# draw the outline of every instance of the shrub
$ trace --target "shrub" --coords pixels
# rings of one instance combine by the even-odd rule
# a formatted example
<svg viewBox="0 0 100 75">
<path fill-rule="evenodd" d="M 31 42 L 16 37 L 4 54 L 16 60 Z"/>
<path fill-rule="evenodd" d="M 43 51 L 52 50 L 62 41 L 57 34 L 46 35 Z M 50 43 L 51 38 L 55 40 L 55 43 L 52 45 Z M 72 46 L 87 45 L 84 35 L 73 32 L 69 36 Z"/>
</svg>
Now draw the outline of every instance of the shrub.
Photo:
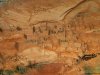
<svg viewBox="0 0 100 75">
<path fill-rule="evenodd" d="M 93 72 L 90 66 L 84 66 L 85 75 L 92 75 Z"/>
<path fill-rule="evenodd" d="M 35 64 L 29 63 L 28 68 L 40 69 L 44 64 L 42 63 L 33 63 Z"/>
<path fill-rule="evenodd" d="M 0 75 L 13 75 L 14 73 L 14 71 L 10 70 L 2 70 L 1 68 L 0 73 Z"/>
<path fill-rule="evenodd" d="M 15 72 L 22 74 L 26 73 L 27 70 L 28 69 L 22 66 L 17 66 Z"/>
<path fill-rule="evenodd" d="M 3 75 L 3 71 L 5 70 L 0 69 L 0 75 Z"/>
<path fill-rule="evenodd" d="M 3 75 L 13 75 L 14 73 L 14 71 L 10 70 L 4 70 L 3 73 Z"/>
</svg>

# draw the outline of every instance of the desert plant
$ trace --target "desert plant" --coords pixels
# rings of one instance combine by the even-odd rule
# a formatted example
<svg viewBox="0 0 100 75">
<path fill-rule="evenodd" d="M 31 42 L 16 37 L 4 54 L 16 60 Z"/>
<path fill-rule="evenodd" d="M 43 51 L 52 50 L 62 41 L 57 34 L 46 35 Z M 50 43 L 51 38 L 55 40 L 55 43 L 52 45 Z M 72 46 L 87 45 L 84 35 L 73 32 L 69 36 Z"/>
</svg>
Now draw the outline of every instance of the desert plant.
<svg viewBox="0 0 100 75">
<path fill-rule="evenodd" d="M 33 63 L 35 64 L 29 63 L 30 64 L 26 67 L 30 68 L 39 69 L 45 64 L 41 63 Z"/>
<path fill-rule="evenodd" d="M 14 73 L 14 71 L 10 70 L 4 70 L 3 73 L 3 75 L 13 75 Z"/>
<path fill-rule="evenodd" d="M 84 66 L 85 75 L 92 75 L 93 71 L 92 71 L 90 66 Z"/>
<path fill-rule="evenodd" d="M 0 75 L 13 75 L 14 73 L 14 71 L 10 70 L 5 70 L 1 69 L 0 71 Z"/>
<path fill-rule="evenodd" d="M 0 69 L 0 75 L 3 75 L 3 71 L 4 70 Z"/>
<path fill-rule="evenodd" d="M 22 66 L 17 66 L 15 70 L 15 72 L 22 74 L 26 73 L 27 69 L 26 67 Z"/>
</svg>

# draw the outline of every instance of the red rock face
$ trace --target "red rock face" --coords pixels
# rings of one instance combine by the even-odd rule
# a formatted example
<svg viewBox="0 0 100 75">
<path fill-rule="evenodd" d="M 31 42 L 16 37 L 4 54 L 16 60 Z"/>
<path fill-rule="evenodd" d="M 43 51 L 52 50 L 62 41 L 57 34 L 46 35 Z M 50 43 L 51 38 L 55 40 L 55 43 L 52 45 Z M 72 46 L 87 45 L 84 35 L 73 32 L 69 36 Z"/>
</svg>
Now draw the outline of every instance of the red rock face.
<svg viewBox="0 0 100 75">
<path fill-rule="evenodd" d="M 24 72 L 25 75 L 77 75 L 84 75 L 88 73 L 97 74 L 99 75 L 100 69 L 99 71 L 100 63 L 99 57 L 100 53 L 100 5 L 100 1 L 98 0 L 58 0 L 28 0 L 11 0 L 13 1 L 8 1 L 9 3 L 4 4 L 0 6 L 0 69 L 7 70 L 18 70 L 13 74 L 21 74 Z M 19 65 L 22 67 L 21 72 L 19 70 Z M 23 68 L 24 66 L 24 69 L 27 69 L 27 73 L 26 70 L 22 70 Z"/>
</svg>

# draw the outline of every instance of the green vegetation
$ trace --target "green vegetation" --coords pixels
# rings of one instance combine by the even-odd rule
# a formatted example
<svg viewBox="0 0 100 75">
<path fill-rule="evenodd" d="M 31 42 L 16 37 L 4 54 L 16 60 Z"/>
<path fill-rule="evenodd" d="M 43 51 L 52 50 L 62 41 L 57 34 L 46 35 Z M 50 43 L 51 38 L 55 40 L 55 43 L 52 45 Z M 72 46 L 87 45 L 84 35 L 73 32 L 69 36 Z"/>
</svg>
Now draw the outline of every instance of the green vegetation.
<svg viewBox="0 0 100 75">
<path fill-rule="evenodd" d="M 90 66 L 84 66 L 85 75 L 92 75 L 93 72 Z"/>
<path fill-rule="evenodd" d="M 22 74 L 26 73 L 27 69 L 26 67 L 22 66 L 17 66 L 15 72 Z"/>
<path fill-rule="evenodd" d="M 1 68 L 0 72 L 0 75 L 3 75 L 3 70 Z"/>
<path fill-rule="evenodd" d="M 34 63 L 36 64 L 28 63 L 30 64 L 26 67 L 30 68 L 41 69 L 39 68 L 43 67 L 44 64 L 42 63 Z"/>
<path fill-rule="evenodd" d="M 96 65 L 93 70 L 94 73 L 96 73 L 100 74 L 100 65 Z"/>
<path fill-rule="evenodd" d="M 91 75 L 96 74 L 100 74 L 100 65 L 98 65 L 94 67 L 86 66 L 84 66 L 85 75 Z"/>
<path fill-rule="evenodd" d="M 0 75 L 13 75 L 14 73 L 14 71 L 10 70 L 2 70 L 1 68 L 0 73 Z"/>
<path fill-rule="evenodd" d="M 10 70 L 4 70 L 3 73 L 3 75 L 13 75 L 14 73 L 14 71 Z"/>
<path fill-rule="evenodd" d="M 16 73 L 20 74 L 24 74 L 28 71 L 27 70 L 31 68 L 32 70 L 33 68 L 38 70 L 39 69 L 45 64 L 41 63 L 34 63 L 36 64 L 29 63 L 29 65 L 28 66 L 24 66 L 20 65 L 18 66 L 13 70 L 8 70 L 0 69 L 0 75 L 14 75 Z"/>
</svg>

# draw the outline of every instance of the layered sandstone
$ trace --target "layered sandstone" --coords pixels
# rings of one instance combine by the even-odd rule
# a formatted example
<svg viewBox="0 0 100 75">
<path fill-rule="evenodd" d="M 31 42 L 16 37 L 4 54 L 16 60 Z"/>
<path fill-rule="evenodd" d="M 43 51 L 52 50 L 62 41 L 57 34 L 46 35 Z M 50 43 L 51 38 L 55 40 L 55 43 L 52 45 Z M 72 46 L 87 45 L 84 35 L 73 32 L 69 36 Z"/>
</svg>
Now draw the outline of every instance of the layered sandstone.
<svg viewBox="0 0 100 75">
<path fill-rule="evenodd" d="M 28 75 L 77 75 L 85 75 L 85 72 L 83 67 L 87 65 L 94 69 L 94 68 L 98 66 L 100 62 L 99 58 L 100 50 L 100 0 L 10 0 L 12 1 L 7 0 L 9 1 L 0 6 L 0 64 L 0 68 L 7 69 L 13 69 L 18 65 L 22 65 L 26 66 L 31 62 L 32 64 L 37 63 L 46 63 L 43 68 L 40 68 L 38 72 L 36 69 L 30 70 L 25 74 Z M 98 56 L 88 61 L 86 61 L 82 60 L 82 57 L 87 54 L 95 54 Z"/>
</svg>

